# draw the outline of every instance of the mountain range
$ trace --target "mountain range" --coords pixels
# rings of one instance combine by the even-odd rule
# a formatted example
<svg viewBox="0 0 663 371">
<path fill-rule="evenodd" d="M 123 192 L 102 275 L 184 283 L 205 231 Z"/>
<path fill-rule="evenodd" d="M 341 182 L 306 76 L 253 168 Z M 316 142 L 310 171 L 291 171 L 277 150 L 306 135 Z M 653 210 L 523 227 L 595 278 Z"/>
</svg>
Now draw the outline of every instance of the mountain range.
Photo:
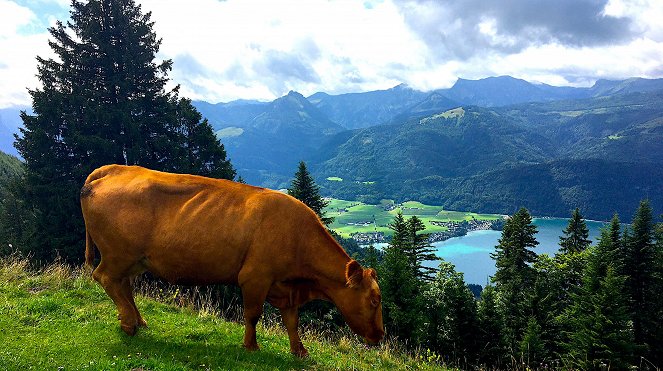
<svg viewBox="0 0 663 371">
<path fill-rule="evenodd" d="M 274 188 L 287 187 L 299 160 L 306 161 L 326 195 L 372 202 L 385 198 L 401 201 L 410 199 L 444 206 L 449 209 L 510 214 L 521 206 L 528 207 L 533 214 L 544 216 L 566 216 L 572 208 L 579 207 L 588 218 L 607 219 L 616 211 L 628 218 L 641 198 L 649 197 L 656 212 L 663 212 L 663 79 L 598 80 L 591 88 L 562 87 L 533 83 L 507 76 L 476 80 L 459 79 L 451 88 L 422 92 L 402 84 L 387 90 L 336 95 L 317 93 L 306 97 L 294 91 L 271 102 L 245 100 L 214 104 L 200 101 L 193 103 L 209 121 L 224 144 L 239 174 L 249 183 Z M 0 148 L 6 152 L 5 134 L 0 124 Z M 0 110 L 0 123 L 8 122 L 6 110 Z"/>
</svg>

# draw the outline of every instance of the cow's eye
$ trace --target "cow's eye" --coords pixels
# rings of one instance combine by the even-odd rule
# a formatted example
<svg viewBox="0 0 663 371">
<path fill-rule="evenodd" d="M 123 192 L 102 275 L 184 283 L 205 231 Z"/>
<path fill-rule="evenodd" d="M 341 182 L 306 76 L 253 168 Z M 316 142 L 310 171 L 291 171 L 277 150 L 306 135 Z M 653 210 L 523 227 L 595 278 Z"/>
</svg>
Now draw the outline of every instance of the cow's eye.
<svg viewBox="0 0 663 371">
<path fill-rule="evenodd" d="M 374 307 L 378 307 L 379 303 L 379 300 L 375 298 L 372 298 L 371 301 L 371 305 Z"/>
</svg>

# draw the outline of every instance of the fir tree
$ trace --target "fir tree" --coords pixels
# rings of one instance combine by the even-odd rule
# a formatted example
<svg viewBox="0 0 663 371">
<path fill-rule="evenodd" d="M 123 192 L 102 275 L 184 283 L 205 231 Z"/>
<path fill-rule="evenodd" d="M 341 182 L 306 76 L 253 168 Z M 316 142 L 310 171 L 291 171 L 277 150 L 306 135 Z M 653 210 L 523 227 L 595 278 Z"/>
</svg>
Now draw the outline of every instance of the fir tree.
<svg viewBox="0 0 663 371">
<path fill-rule="evenodd" d="M 385 249 L 382 263 L 379 269 L 380 285 L 383 303 L 383 316 L 385 325 L 390 333 L 395 335 L 404 341 L 414 342 L 419 337 L 422 302 L 420 292 L 421 286 L 414 273 L 410 258 L 406 252 L 406 245 L 408 241 L 408 225 L 400 211 L 389 226 L 393 231 L 393 236 L 391 242 Z"/>
<path fill-rule="evenodd" d="M 537 368 L 544 360 L 545 349 L 544 342 L 541 337 L 542 329 L 536 318 L 532 316 L 528 320 L 523 337 L 519 344 L 521 357 L 525 363 L 531 367 Z"/>
<path fill-rule="evenodd" d="M 560 253 L 571 253 L 580 252 L 586 249 L 591 244 L 591 240 L 588 238 L 589 234 L 589 230 L 578 208 L 576 208 L 572 213 L 572 215 L 567 227 L 563 230 L 563 234 L 560 238 Z"/>
<path fill-rule="evenodd" d="M 661 281 L 658 270 L 661 263 L 658 259 L 660 255 L 656 250 L 652 210 L 648 200 L 643 200 L 640 204 L 631 223 L 630 233 L 624 240 L 625 259 L 623 271 L 627 277 L 627 287 L 630 295 L 631 313 L 633 323 L 635 344 L 639 347 L 636 352 L 640 355 L 650 360 L 658 360 L 660 356 L 652 352 L 663 339 L 656 339 L 662 325 L 659 316 L 660 312 L 659 301 Z"/>
<path fill-rule="evenodd" d="M 220 144 L 213 131 L 207 119 L 203 120 L 202 116 L 191 103 L 191 100 L 182 97 L 176 104 L 176 119 L 177 125 L 175 128 L 176 132 L 181 135 L 180 141 L 183 145 L 179 148 L 182 152 L 178 157 L 181 163 L 175 170 L 182 173 L 191 173 L 208 177 L 227 179 L 233 179 L 236 174 L 230 162 L 227 158 L 224 146 Z"/>
<path fill-rule="evenodd" d="M 233 172 L 221 146 L 207 129 L 182 131 L 180 119 L 186 116 L 197 123 L 200 118 L 190 114 L 195 110 L 183 101 L 181 106 L 189 111 L 184 115 L 178 108 L 177 89 L 166 92 L 167 74 L 173 63 L 169 60 L 154 62 L 161 42 L 154 34 L 150 13 L 143 13 L 133 0 L 72 1 L 71 22 L 58 22 L 49 31 L 52 39 L 49 44 L 58 58 L 45 59 L 37 56 L 40 87 L 30 91 L 34 115 L 22 114 L 24 126 L 15 144 L 26 163 L 25 186 L 20 196 L 34 212 L 35 233 L 30 240 L 32 252 L 37 259 L 52 259 L 58 255 L 71 262 L 81 262 L 84 232 L 78 193 L 86 177 L 93 169 L 106 164 L 136 164 L 159 170 L 174 171 L 185 170 L 181 160 L 182 148 L 198 148 L 201 163 L 216 174 L 229 177 Z M 205 173 L 205 169 L 197 169 L 192 160 L 186 172 Z"/>
<path fill-rule="evenodd" d="M 408 233 L 406 246 L 406 252 L 410 258 L 411 264 L 415 271 L 414 273 L 417 278 L 426 281 L 432 281 L 435 276 L 436 269 L 431 267 L 424 266 L 423 262 L 439 260 L 434 253 L 436 249 L 429 243 L 429 235 L 424 233 L 418 233 L 425 230 L 425 224 L 416 216 L 412 216 L 407 221 L 407 225 Z"/>
<path fill-rule="evenodd" d="M 499 307 L 505 321 L 505 332 L 507 343 L 514 356 L 519 347 L 519 342 L 525 330 L 529 316 L 529 301 L 536 277 L 534 268 L 530 265 L 536 261 L 536 255 L 531 249 L 536 247 L 538 243 L 535 238 L 536 228 L 532 223 L 532 219 L 526 208 L 522 208 L 505 223 L 503 231 L 495 252 L 490 255 L 496 262 L 497 270 L 492 280 L 498 293 L 499 301 Z"/>
<path fill-rule="evenodd" d="M 324 208 L 330 203 L 322 198 L 319 193 L 319 187 L 315 182 L 308 170 L 305 163 L 302 160 L 299 164 L 298 169 L 288 191 L 288 194 L 296 198 L 304 203 L 318 215 L 323 224 L 328 225 L 333 222 L 333 218 L 325 216 Z"/>
<path fill-rule="evenodd" d="M 633 349 L 633 336 L 629 313 L 628 297 L 625 291 L 626 277 L 619 274 L 619 261 L 614 258 L 621 242 L 619 235 L 621 227 L 617 215 L 614 216 L 609 227 L 603 230 L 597 246 L 590 250 L 587 267 L 584 272 L 582 285 L 578 293 L 573 297 L 574 302 L 565 315 L 571 320 L 572 328 L 567 346 L 569 358 L 574 365 L 583 369 L 598 368 L 602 363 L 609 369 L 626 369 L 631 361 L 631 356 Z"/>
<path fill-rule="evenodd" d="M 477 310 L 476 302 L 472 293 L 464 283 L 463 274 L 455 271 L 454 266 L 450 263 L 442 261 L 436 276 L 425 292 L 426 316 L 425 340 L 428 347 L 445 356 L 447 362 L 453 363 L 463 359 L 474 362 L 476 353 L 476 333 L 478 329 Z"/>
<path fill-rule="evenodd" d="M 477 311 L 478 327 L 478 346 L 479 362 L 484 365 L 489 365 L 498 369 L 505 358 L 506 347 L 504 335 L 504 321 L 501 313 L 498 308 L 497 294 L 494 286 L 488 285 L 482 291 Z"/>
</svg>

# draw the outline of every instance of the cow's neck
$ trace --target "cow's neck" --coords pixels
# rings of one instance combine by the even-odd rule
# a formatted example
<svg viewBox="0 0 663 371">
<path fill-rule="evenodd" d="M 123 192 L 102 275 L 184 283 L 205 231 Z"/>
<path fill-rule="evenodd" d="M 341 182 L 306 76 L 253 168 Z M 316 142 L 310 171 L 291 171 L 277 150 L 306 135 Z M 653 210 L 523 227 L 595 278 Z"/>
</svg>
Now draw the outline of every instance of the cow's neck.
<svg viewBox="0 0 663 371">
<path fill-rule="evenodd" d="M 347 289 L 345 272 L 347 263 L 351 260 L 345 251 L 337 245 L 336 241 L 330 236 L 324 236 L 321 242 L 312 246 L 313 250 L 311 254 L 306 254 L 310 259 L 308 266 L 311 271 L 313 279 L 318 282 L 319 289 L 321 292 L 322 296 L 336 302 L 335 298 L 340 291 Z"/>
</svg>

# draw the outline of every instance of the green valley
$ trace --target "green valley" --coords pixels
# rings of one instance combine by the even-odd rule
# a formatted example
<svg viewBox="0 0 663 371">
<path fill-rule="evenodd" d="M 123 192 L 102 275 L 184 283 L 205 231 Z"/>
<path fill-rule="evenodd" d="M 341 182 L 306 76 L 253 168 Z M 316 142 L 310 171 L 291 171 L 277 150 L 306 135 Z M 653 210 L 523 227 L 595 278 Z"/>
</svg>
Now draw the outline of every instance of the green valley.
<svg viewBox="0 0 663 371">
<path fill-rule="evenodd" d="M 345 238 L 354 237 L 359 241 L 366 240 L 375 235 L 391 236 L 392 231 L 388 228 L 397 212 L 402 212 L 405 217 L 416 216 L 422 220 L 426 227 L 425 233 L 437 234 L 446 232 L 463 222 L 471 223 L 476 229 L 483 228 L 488 229 L 493 222 L 502 220 L 502 216 L 493 214 L 481 214 L 470 212 L 449 211 L 439 206 L 426 205 L 415 201 L 408 201 L 398 204 L 391 200 L 381 200 L 379 204 L 369 204 L 361 202 L 336 199 L 329 199 L 330 203 L 325 210 L 328 217 L 333 217 L 334 221 L 329 227 Z"/>
</svg>

